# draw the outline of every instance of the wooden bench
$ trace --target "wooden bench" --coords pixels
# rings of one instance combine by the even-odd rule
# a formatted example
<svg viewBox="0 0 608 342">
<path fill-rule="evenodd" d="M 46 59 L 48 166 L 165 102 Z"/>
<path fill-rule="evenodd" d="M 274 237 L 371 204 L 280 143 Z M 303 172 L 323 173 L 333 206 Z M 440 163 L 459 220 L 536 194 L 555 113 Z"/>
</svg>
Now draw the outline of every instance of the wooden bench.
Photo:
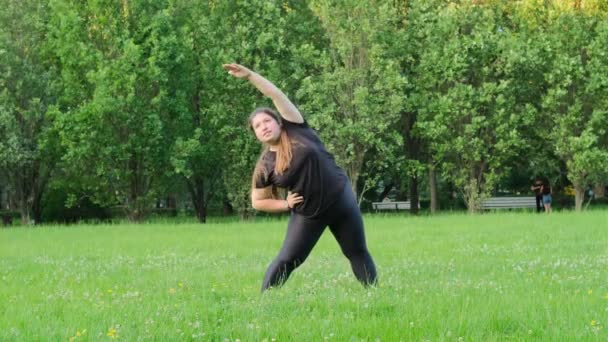
<svg viewBox="0 0 608 342">
<path fill-rule="evenodd" d="M 373 202 L 372 204 L 373 208 L 375 211 L 386 210 L 409 210 L 411 209 L 410 205 L 410 201 L 404 201 L 400 202 Z"/>
<path fill-rule="evenodd" d="M 529 197 L 496 197 L 488 198 L 482 201 L 481 205 L 481 209 L 491 210 L 492 209 L 501 209 L 524 208 L 536 208 L 536 198 L 533 196 Z"/>
</svg>

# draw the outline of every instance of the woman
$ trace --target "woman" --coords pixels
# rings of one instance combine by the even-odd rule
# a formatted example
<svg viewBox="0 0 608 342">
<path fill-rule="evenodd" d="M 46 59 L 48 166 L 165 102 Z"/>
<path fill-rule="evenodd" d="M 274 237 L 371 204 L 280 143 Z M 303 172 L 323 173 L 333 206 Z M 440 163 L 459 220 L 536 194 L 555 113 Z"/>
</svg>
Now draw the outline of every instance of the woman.
<svg viewBox="0 0 608 342">
<path fill-rule="evenodd" d="M 333 157 L 325 148 L 317 135 L 308 125 L 299 111 L 280 89 L 262 76 L 239 64 L 227 64 L 223 66 L 233 77 L 246 79 L 263 94 L 271 98 L 280 116 L 274 110 L 267 108 L 256 109 L 249 117 L 249 123 L 256 137 L 265 147 L 255 167 L 252 178 L 251 200 L 254 209 L 274 213 L 291 211 L 286 236 L 280 252 L 268 268 L 263 281 L 262 291 L 272 287 L 279 287 L 286 281 L 293 270 L 303 263 L 327 226 L 338 242 L 343 252 L 349 260 L 353 271 L 357 279 L 366 286 L 376 283 L 376 271 L 375 266 L 366 246 L 362 217 L 345 172 L 337 166 Z M 276 187 L 288 189 L 287 199 L 280 199 L 276 194 Z"/>
<path fill-rule="evenodd" d="M 548 180 L 546 180 L 541 187 L 542 198 L 544 207 L 546 213 L 551 213 L 552 209 L 551 206 L 552 200 L 552 198 L 551 193 L 552 195 L 551 187 Z"/>
</svg>

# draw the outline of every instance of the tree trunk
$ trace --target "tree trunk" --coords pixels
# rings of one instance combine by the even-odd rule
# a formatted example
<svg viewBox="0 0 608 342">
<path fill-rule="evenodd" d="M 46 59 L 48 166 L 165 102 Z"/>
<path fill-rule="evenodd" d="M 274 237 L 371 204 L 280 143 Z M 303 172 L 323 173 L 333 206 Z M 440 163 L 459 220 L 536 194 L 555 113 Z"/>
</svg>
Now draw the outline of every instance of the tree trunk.
<svg viewBox="0 0 608 342">
<path fill-rule="evenodd" d="M 476 213 L 479 209 L 480 206 L 479 185 L 476 177 L 471 177 L 468 184 L 465 186 L 464 193 L 465 199 L 468 209 L 468 213 Z"/>
<path fill-rule="evenodd" d="M 593 189 L 595 198 L 602 198 L 606 197 L 605 185 L 603 184 L 596 184 Z"/>
<path fill-rule="evenodd" d="M 130 178 L 130 190 L 128 207 L 127 207 L 129 219 L 134 222 L 141 223 L 148 213 L 149 210 L 146 195 L 150 185 L 151 180 L 145 175 L 143 162 L 141 156 L 136 153 L 132 153 L 129 162 L 128 168 L 131 173 Z"/>
<path fill-rule="evenodd" d="M 389 184 L 385 185 L 383 190 L 380 195 L 379 197 L 378 195 L 377 201 L 380 202 L 389 194 L 392 189 L 393 189 L 394 185 L 393 181 L 392 180 Z"/>
<path fill-rule="evenodd" d="M 409 193 L 410 207 L 410 211 L 413 215 L 418 214 L 419 210 L 419 202 L 418 183 L 418 179 L 416 176 L 412 176 L 409 180 Z"/>
<path fill-rule="evenodd" d="M 234 212 L 233 206 L 232 205 L 228 199 L 225 199 L 223 202 L 223 212 L 224 216 L 228 216 L 233 214 Z"/>
<path fill-rule="evenodd" d="M 13 179 L 17 180 L 16 189 L 17 200 L 19 204 L 19 208 L 21 215 L 21 221 L 23 225 L 38 224 L 41 222 L 42 216 L 42 196 L 47 183 L 48 177 L 46 173 L 41 174 L 38 164 L 34 163 L 30 168 L 21 168 L 19 173 Z"/>
<path fill-rule="evenodd" d="M 168 194 L 166 200 L 167 204 L 167 208 L 170 212 L 169 211 L 169 216 L 174 217 L 178 216 L 177 215 L 177 200 L 175 194 Z"/>
<path fill-rule="evenodd" d="M 40 224 L 42 221 L 42 193 L 36 193 L 35 195 L 34 193 L 34 198 L 32 204 L 31 214 L 35 224 Z"/>
<path fill-rule="evenodd" d="M 437 179 L 435 166 L 431 163 L 429 166 L 429 175 L 430 195 L 431 201 L 430 206 L 430 210 L 432 214 L 436 213 L 437 212 L 439 208 Z"/>
<path fill-rule="evenodd" d="M 205 187 L 204 180 L 196 178 L 191 180 L 187 179 L 188 188 L 190 193 L 196 217 L 200 223 L 206 223 L 207 210 L 206 210 L 207 204 L 205 200 Z"/>
<path fill-rule="evenodd" d="M 584 201 L 584 196 L 585 190 L 583 186 L 578 185 L 574 185 L 575 195 L 575 209 L 578 213 L 582 211 L 582 205 Z"/>
<path fill-rule="evenodd" d="M 357 194 L 358 178 L 359 178 L 358 173 L 357 171 L 353 170 L 353 168 L 351 168 L 351 171 L 349 176 L 351 183 L 351 187 L 354 194 L 355 194 L 355 198 L 358 198 Z"/>
<path fill-rule="evenodd" d="M 21 224 L 26 226 L 31 224 L 30 209 L 29 205 L 27 202 L 26 198 L 21 198 L 20 203 L 19 201 L 20 206 L 21 222 Z"/>
</svg>

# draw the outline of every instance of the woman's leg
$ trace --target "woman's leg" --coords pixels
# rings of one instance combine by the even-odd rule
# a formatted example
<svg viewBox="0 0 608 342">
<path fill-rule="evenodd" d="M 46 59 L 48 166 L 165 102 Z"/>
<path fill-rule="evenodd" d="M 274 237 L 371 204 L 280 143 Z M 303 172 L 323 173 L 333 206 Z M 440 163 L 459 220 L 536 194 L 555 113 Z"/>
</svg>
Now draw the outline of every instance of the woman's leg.
<svg viewBox="0 0 608 342">
<path fill-rule="evenodd" d="M 327 214 L 335 216 L 330 225 L 330 230 L 338 242 L 344 255 L 349 259 L 353 271 L 357 279 L 366 286 L 376 284 L 377 276 L 375 265 L 366 245 L 363 222 L 360 210 L 355 199 L 350 186 L 346 186 L 345 193 L 336 205 L 332 206 L 336 209 Z"/>
<path fill-rule="evenodd" d="M 292 214 L 289 221 L 286 236 L 281 249 L 279 253 L 267 269 L 263 282 L 262 292 L 270 287 L 279 287 L 286 281 L 293 270 L 303 263 L 319 239 L 325 228 L 326 224 L 318 219 L 309 219 L 297 214 Z"/>
</svg>

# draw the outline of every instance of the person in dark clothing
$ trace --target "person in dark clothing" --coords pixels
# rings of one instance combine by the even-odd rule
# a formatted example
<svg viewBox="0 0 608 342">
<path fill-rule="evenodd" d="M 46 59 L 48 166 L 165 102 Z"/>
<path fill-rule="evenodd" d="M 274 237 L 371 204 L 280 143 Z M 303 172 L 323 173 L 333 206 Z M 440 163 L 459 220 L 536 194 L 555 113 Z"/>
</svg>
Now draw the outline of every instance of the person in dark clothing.
<svg viewBox="0 0 608 342">
<path fill-rule="evenodd" d="M 534 183 L 531 187 L 531 189 L 535 194 L 537 210 L 537 212 L 541 212 L 543 209 L 543 198 L 542 191 L 541 191 L 543 183 L 541 179 L 537 178 Z"/>
<path fill-rule="evenodd" d="M 333 156 L 329 153 L 315 131 L 309 126 L 295 106 L 281 90 L 264 77 L 239 64 L 227 64 L 223 66 L 233 77 L 246 79 L 263 94 L 271 98 L 279 113 L 269 108 L 258 108 L 249 116 L 249 123 L 256 137 L 265 146 L 253 172 L 251 197 L 253 209 L 273 213 L 290 212 L 286 236 L 281 249 L 266 271 L 262 286 L 262 291 L 283 285 L 294 269 L 301 265 L 306 259 L 327 226 L 338 242 L 343 253 L 349 260 L 353 271 L 357 279 L 366 286 L 376 284 L 377 275 L 375 265 L 367 248 L 362 217 L 347 175 L 336 163 Z M 286 199 L 278 198 L 276 188 L 288 189 Z"/>
</svg>

